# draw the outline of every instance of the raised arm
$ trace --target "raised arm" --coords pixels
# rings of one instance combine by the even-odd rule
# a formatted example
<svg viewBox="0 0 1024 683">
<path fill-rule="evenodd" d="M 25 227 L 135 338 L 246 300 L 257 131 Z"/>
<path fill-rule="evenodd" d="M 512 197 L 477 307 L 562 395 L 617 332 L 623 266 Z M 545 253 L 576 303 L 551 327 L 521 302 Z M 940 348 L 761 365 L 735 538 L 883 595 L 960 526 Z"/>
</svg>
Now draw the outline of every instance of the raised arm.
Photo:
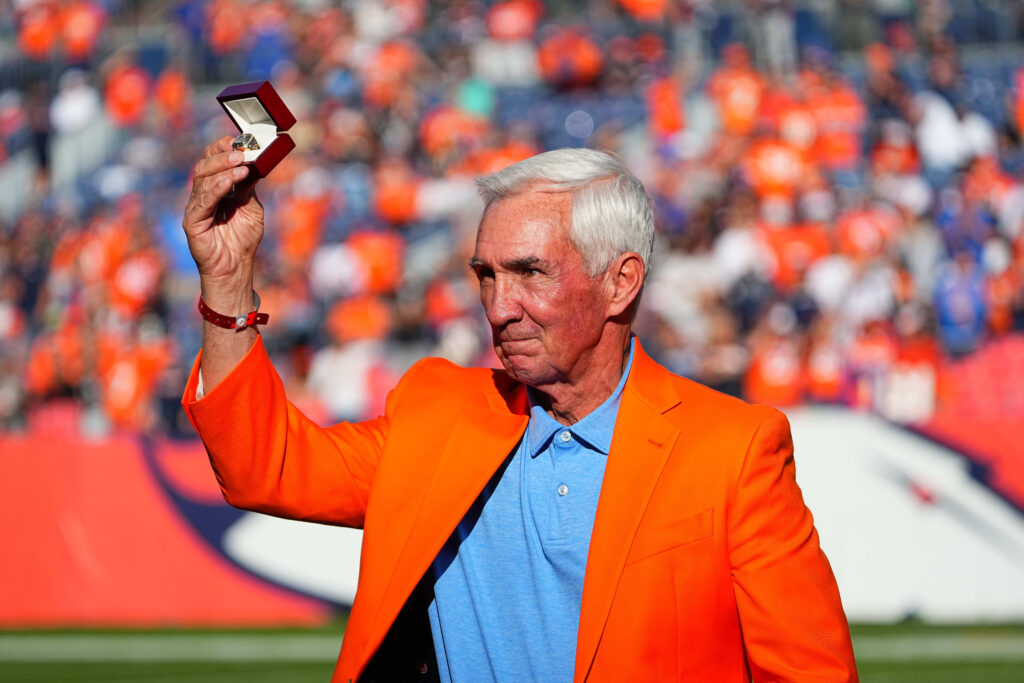
<svg viewBox="0 0 1024 683">
<path fill-rule="evenodd" d="M 199 271 L 202 299 L 214 311 L 230 316 L 245 315 L 253 310 L 253 278 L 255 253 L 264 233 L 264 211 L 254 191 L 257 178 L 249 176 L 249 168 L 242 164 L 243 153 L 231 149 L 231 137 L 224 137 L 208 146 L 202 159 L 195 164 L 192 191 L 184 214 L 183 225 L 191 253 Z M 206 389 L 216 385 L 238 364 L 255 342 L 257 335 L 255 328 L 225 329 L 204 320 L 203 327 L 202 379 Z"/>
<path fill-rule="evenodd" d="M 186 413 L 202 438 L 226 500 L 237 507 L 286 517 L 361 527 L 371 485 L 387 431 L 386 416 L 358 424 L 342 423 L 325 430 L 308 419 L 289 401 L 254 328 L 226 329 L 204 320 L 202 352 L 186 387 L 183 403 Z M 253 190 L 256 180 L 242 163 L 242 154 L 232 150 L 230 136 L 212 143 L 194 169 L 193 188 L 182 223 L 200 276 L 202 298 L 208 307 L 227 316 L 245 315 L 253 310 L 254 257 L 264 232 L 264 211 Z M 200 373 L 204 396 L 198 400 Z"/>
</svg>

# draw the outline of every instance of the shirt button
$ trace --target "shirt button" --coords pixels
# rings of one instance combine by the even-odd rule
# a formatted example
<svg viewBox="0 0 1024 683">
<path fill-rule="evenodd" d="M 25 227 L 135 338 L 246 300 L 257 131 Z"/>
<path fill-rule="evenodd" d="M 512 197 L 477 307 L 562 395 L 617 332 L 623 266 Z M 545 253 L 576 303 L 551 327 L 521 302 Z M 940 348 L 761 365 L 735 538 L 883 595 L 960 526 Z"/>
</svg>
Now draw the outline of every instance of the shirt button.
<svg viewBox="0 0 1024 683">
<path fill-rule="evenodd" d="M 564 442 L 569 442 L 571 438 L 571 434 L 568 430 L 564 430 L 566 431 L 561 432 L 560 437 L 561 441 Z"/>
<path fill-rule="evenodd" d="M 557 492 L 559 496 L 563 496 L 567 495 L 569 489 L 566 484 L 562 484 L 557 487 Z"/>
</svg>

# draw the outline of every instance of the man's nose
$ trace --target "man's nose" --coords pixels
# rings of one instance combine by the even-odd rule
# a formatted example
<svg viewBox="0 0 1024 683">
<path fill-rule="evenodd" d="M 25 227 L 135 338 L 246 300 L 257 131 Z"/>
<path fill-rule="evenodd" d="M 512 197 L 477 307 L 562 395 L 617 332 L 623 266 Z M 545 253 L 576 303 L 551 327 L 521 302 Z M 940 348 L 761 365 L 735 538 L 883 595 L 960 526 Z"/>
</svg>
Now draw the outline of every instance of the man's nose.
<svg viewBox="0 0 1024 683">
<path fill-rule="evenodd" d="M 522 314 L 522 310 L 514 283 L 500 275 L 495 278 L 493 285 L 485 295 L 484 300 L 485 313 L 491 326 L 500 326 L 519 319 Z"/>
</svg>

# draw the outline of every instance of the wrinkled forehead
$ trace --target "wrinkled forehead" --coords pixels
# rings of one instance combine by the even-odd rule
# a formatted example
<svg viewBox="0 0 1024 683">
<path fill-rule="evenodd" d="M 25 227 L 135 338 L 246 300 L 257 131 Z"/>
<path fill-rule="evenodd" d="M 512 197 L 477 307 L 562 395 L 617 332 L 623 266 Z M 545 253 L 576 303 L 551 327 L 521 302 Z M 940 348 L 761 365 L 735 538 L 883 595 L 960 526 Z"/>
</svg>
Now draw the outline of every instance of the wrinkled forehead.
<svg viewBox="0 0 1024 683">
<path fill-rule="evenodd" d="M 569 234 L 569 223 L 571 215 L 571 198 L 567 193 L 531 190 L 502 198 L 491 203 L 485 211 L 478 228 L 476 239 L 475 259 L 488 261 L 535 256 L 545 258 L 564 257 L 566 248 L 572 246 Z"/>
<path fill-rule="evenodd" d="M 487 205 L 481 217 L 477 232 L 478 240 L 482 233 L 492 232 L 496 230 L 516 232 L 536 229 L 538 225 L 561 234 L 568 235 L 572 212 L 572 196 L 569 192 L 537 186 L 494 200 Z"/>
</svg>

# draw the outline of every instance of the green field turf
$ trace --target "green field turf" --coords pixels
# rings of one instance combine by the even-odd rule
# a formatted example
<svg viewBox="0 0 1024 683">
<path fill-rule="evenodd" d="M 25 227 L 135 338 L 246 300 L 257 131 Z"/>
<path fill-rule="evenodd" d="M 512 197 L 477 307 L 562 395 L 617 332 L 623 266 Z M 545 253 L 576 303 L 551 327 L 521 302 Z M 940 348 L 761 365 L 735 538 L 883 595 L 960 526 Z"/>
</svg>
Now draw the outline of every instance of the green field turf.
<svg viewBox="0 0 1024 683">
<path fill-rule="evenodd" d="M 329 680 L 343 630 L 343 623 L 319 629 L 288 630 L 24 631 L 0 631 L 0 683 L 42 683 L 159 682 L 184 681 L 188 683 L 324 683 Z M 1024 625 L 934 627 L 915 623 L 892 626 L 855 625 L 852 630 L 862 680 L 867 682 L 992 683 L 1024 682 Z"/>
<path fill-rule="evenodd" d="M 851 629 L 861 677 L 865 682 L 952 683 L 1019 683 L 1024 681 L 1024 625 L 954 626 L 930 626 L 918 623 L 895 625 L 854 625 Z"/>
</svg>

